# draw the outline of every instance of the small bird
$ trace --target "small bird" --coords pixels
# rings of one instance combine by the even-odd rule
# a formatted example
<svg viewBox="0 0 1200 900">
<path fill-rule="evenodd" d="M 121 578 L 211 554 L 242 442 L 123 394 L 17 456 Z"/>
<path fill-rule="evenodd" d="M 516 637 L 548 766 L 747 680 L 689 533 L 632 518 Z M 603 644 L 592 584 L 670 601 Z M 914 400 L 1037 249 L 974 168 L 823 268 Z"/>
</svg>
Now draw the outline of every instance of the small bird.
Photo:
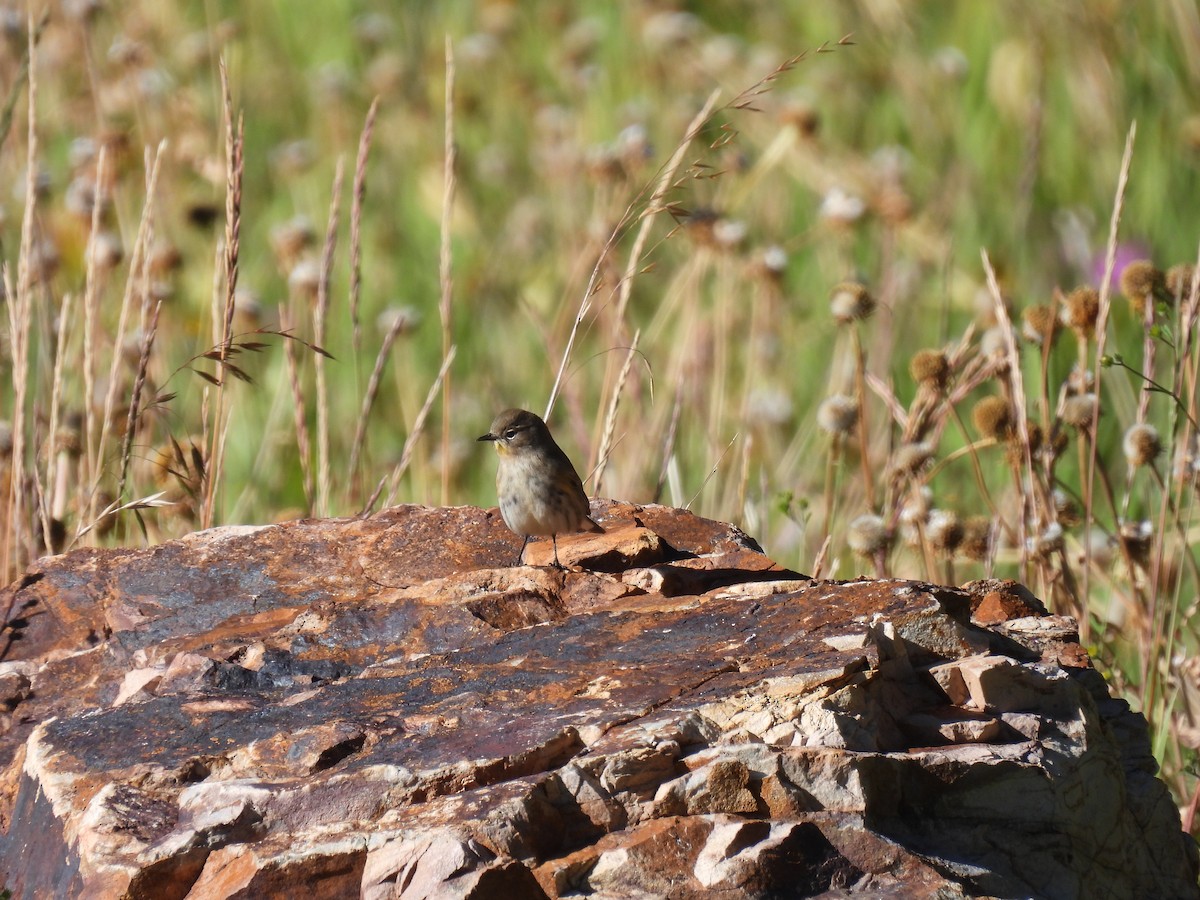
<svg viewBox="0 0 1200 900">
<path fill-rule="evenodd" d="M 493 442 L 498 455 L 497 486 L 501 515 L 508 528 L 525 539 L 516 564 L 522 563 L 525 549 L 533 535 L 551 535 L 553 544 L 555 567 L 563 568 L 557 557 L 557 533 L 604 530 L 591 519 L 589 501 L 581 480 L 570 460 L 554 440 L 545 422 L 533 412 L 521 409 L 507 409 L 495 418 L 488 433 L 476 440 Z"/>
</svg>

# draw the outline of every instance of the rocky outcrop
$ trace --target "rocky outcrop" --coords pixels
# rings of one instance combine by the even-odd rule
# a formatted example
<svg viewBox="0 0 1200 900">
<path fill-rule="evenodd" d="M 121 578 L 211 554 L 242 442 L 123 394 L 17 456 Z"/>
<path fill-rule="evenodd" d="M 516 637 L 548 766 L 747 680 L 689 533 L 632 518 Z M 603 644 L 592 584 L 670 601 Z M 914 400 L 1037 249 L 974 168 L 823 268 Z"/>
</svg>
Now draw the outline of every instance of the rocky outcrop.
<svg viewBox="0 0 1200 900">
<path fill-rule="evenodd" d="M 7 709 L 0 745 L 3 884 L 17 897 L 304 898 L 777 897 L 1197 897 L 1195 853 L 1151 757 L 1144 720 L 1111 694 L 1079 645 L 1072 624 L 1011 583 L 977 583 L 960 590 L 902 581 L 814 582 L 774 564 L 738 529 L 665 508 L 598 502 L 592 511 L 608 533 L 561 538 L 558 553 L 570 571 L 548 569 L 549 542 L 530 545 L 526 567 L 508 567 L 520 546 L 493 510 L 398 507 L 366 520 L 303 521 L 261 528 L 219 528 L 143 551 L 80 551 L 43 561 L 0 599 L 10 612 L 0 683 Z"/>
</svg>

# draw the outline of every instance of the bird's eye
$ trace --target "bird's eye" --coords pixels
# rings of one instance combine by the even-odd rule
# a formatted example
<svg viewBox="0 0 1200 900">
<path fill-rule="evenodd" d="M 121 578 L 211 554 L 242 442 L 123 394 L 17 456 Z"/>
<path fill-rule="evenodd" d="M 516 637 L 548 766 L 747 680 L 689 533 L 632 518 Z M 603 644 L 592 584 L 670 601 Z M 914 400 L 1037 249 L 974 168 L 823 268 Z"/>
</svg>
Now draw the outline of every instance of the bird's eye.
<svg viewBox="0 0 1200 900">
<path fill-rule="evenodd" d="M 518 429 L 514 428 L 509 428 L 504 432 L 504 436 L 506 440 L 511 440 L 518 434 Z"/>
</svg>

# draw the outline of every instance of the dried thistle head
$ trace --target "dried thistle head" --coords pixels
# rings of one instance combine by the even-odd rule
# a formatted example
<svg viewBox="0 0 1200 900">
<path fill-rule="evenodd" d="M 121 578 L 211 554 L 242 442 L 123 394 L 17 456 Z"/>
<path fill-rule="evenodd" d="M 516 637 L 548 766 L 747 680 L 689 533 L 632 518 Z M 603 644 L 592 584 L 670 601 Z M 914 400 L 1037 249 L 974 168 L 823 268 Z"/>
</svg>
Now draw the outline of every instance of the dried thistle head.
<svg viewBox="0 0 1200 900">
<path fill-rule="evenodd" d="M 1069 436 L 1067 432 L 1059 427 L 1055 426 L 1051 432 L 1049 441 L 1045 449 L 1045 453 L 1052 459 L 1058 459 L 1066 450 L 1069 444 Z"/>
<path fill-rule="evenodd" d="M 714 247 L 717 243 L 714 232 L 715 227 L 720 218 L 720 214 L 715 210 L 705 207 L 701 207 L 692 211 L 682 220 L 688 237 L 700 246 Z"/>
<path fill-rule="evenodd" d="M 1055 489 L 1052 493 L 1051 498 L 1055 511 L 1055 519 L 1065 527 L 1073 527 L 1081 523 L 1083 518 L 1077 502 L 1068 494 L 1060 489 Z"/>
<path fill-rule="evenodd" d="M 927 486 L 922 486 L 919 490 L 910 492 L 900 509 L 898 520 L 900 534 L 907 545 L 915 547 L 919 546 L 921 541 L 921 532 L 928 518 L 932 502 L 932 490 Z"/>
<path fill-rule="evenodd" d="M 1187 298 L 1190 293 L 1195 269 L 1193 265 L 1186 263 L 1171 266 L 1165 276 L 1165 286 L 1167 292 L 1173 300 L 1179 300 Z"/>
<path fill-rule="evenodd" d="M 1046 304 L 1040 304 L 1025 308 L 1022 313 L 1022 334 L 1027 340 L 1036 345 L 1041 346 L 1046 343 L 1052 344 L 1058 332 L 1058 323 L 1052 307 Z"/>
<path fill-rule="evenodd" d="M 1062 321 L 1075 332 L 1078 337 L 1085 340 L 1094 334 L 1099 312 L 1099 292 L 1088 284 L 1073 289 L 1066 297 L 1061 312 Z"/>
<path fill-rule="evenodd" d="M 781 104 L 778 114 L 781 123 L 785 126 L 793 126 L 802 137 L 812 137 L 820 130 L 820 114 L 812 104 L 802 99 L 793 97 Z"/>
<path fill-rule="evenodd" d="M 744 241 L 748 232 L 748 227 L 744 221 L 722 217 L 713 224 L 712 235 L 715 245 L 722 250 L 729 251 L 737 249 Z"/>
<path fill-rule="evenodd" d="M 936 349 L 924 349 L 917 352 L 910 361 L 909 368 L 910 373 L 915 381 L 940 393 L 945 388 L 950 376 L 950 366 L 949 361 L 944 351 Z"/>
<path fill-rule="evenodd" d="M 1118 539 L 1125 548 L 1134 563 L 1144 567 L 1148 565 L 1153 544 L 1154 532 L 1153 522 L 1147 520 L 1139 521 L 1122 521 L 1119 526 L 1118 533 Z"/>
<path fill-rule="evenodd" d="M 296 262 L 288 274 L 288 284 L 289 290 L 294 296 L 312 301 L 316 299 L 320 288 L 321 268 L 319 260 L 311 256 L 305 256 Z"/>
<path fill-rule="evenodd" d="M 847 543 L 854 552 L 862 556 L 870 558 L 887 551 L 891 544 L 893 536 L 882 518 L 875 514 L 863 514 L 854 519 L 849 525 L 847 533 Z"/>
<path fill-rule="evenodd" d="M 980 339 L 980 350 L 983 355 L 1001 363 L 1007 363 L 1008 343 L 1005 329 L 1001 326 L 994 325 L 983 332 Z"/>
<path fill-rule="evenodd" d="M 990 396 L 980 400 L 972 409 L 972 420 L 977 430 L 985 436 L 1001 441 L 1007 440 L 1014 428 L 1014 420 L 1011 408 L 1007 400 L 998 396 Z"/>
<path fill-rule="evenodd" d="M 820 406 L 817 412 L 817 423 L 825 431 L 833 435 L 845 435 L 850 433 L 856 425 L 858 421 L 859 410 L 857 402 L 850 396 L 839 394 L 828 397 Z"/>
<path fill-rule="evenodd" d="M 146 266 L 152 277 L 161 279 L 170 275 L 182 267 L 184 259 L 181 252 L 176 245 L 168 241 L 161 240 L 156 241 L 148 256 Z"/>
<path fill-rule="evenodd" d="M 883 221 L 892 225 L 900 225 L 906 222 L 912 217 L 913 203 L 910 195 L 899 183 L 888 181 L 878 187 L 872 199 L 872 204 L 879 218 Z"/>
<path fill-rule="evenodd" d="M 103 230 L 96 233 L 90 245 L 90 261 L 100 273 L 109 273 L 120 264 L 124 256 L 124 248 L 120 238 L 115 232 Z"/>
<path fill-rule="evenodd" d="M 80 457 L 83 441 L 81 423 L 79 416 L 69 416 L 58 429 L 54 437 L 54 452 L 76 458 Z"/>
<path fill-rule="evenodd" d="M 1190 484 L 1200 486 L 1200 436 L 1194 435 L 1187 441 L 1179 441 L 1175 450 L 1172 471 L 1173 478 L 1184 484 Z M 0 422 L 0 427 L 5 423 Z"/>
<path fill-rule="evenodd" d="M 1027 420 L 1027 432 L 1029 436 L 1031 457 L 1052 461 L 1058 459 L 1066 449 L 1069 443 L 1069 434 L 1061 428 L 1058 422 L 1053 423 L 1048 433 L 1037 423 L 1032 420 Z M 1010 462 L 1017 464 L 1023 462 L 1024 457 L 1019 446 L 1010 445 Z"/>
<path fill-rule="evenodd" d="M 830 293 L 830 310 L 835 319 L 841 324 L 847 324 L 853 321 L 866 319 L 873 313 L 876 303 L 867 288 L 859 282 L 847 281 L 836 284 Z"/>
<path fill-rule="evenodd" d="M 950 510 L 936 509 L 930 512 L 926 525 L 926 535 L 933 549 L 943 556 L 952 556 L 961 544 L 964 534 L 963 526 L 958 514 Z"/>
<path fill-rule="evenodd" d="M 1068 374 L 1065 387 L 1068 394 L 1082 394 L 1094 392 L 1095 376 L 1091 368 L 1081 368 L 1077 363 Z"/>
<path fill-rule="evenodd" d="M 1024 464 L 1025 458 L 1024 448 L 1019 439 L 1019 431 L 1015 426 L 1008 434 L 1008 438 L 1005 448 L 1005 456 L 1011 466 L 1018 467 Z M 1043 444 L 1044 436 L 1041 426 L 1032 420 L 1026 419 L 1026 433 L 1029 443 L 1030 456 L 1035 458 Z"/>
<path fill-rule="evenodd" d="M 959 547 L 960 554 L 966 558 L 975 561 L 983 561 L 987 559 L 991 543 L 992 525 L 992 520 L 985 516 L 971 516 L 964 521 L 962 527 L 962 538 Z"/>
<path fill-rule="evenodd" d="M 1062 550 L 1064 544 L 1063 527 L 1057 522 L 1051 522 L 1038 534 L 1033 535 L 1027 538 L 1027 548 L 1031 556 L 1036 559 L 1046 559 Z"/>
<path fill-rule="evenodd" d="M 1134 312 L 1139 318 L 1144 315 L 1147 302 L 1152 304 L 1155 296 L 1162 296 L 1165 292 L 1165 277 L 1149 260 L 1137 260 L 1125 266 L 1120 277 L 1121 291 L 1129 301 Z"/>
<path fill-rule="evenodd" d="M 1161 439 L 1157 430 L 1154 426 L 1146 423 L 1138 423 L 1126 430 L 1123 439 L 1122 448 L 1129 467 L 1138 467 L 1152 464 L 1158 457 L 1163 449 Z"/>
<path fill-rule="evenodd" d="M 1060 420 L 1066 424 L 1079 430 L 1085 430 L 1091 427 L 1097 413 L 1095 393 L 1088 392 L 1069 396 L 1063 400 L 1060 412 Z"/>
<path fill-rule="evenodd" d="M 890 461 L 890 468 L 893 474 L 910 476 L 922 471 L 933 457 L 934 449 L 929 442 L 913 442 L 903 444 L 896 448 Z"/>
<path fill-rule="evenodd" d="M 289 269 L 299 257 L 316 245 L 317 233 L 312 221 L 306 216 L 298 215 L 272 228 L 270 235 L 270 242 L 281 267 L 285 270 Z"/>
<path fill-rule="evenodd" d="M 752 270 L 755 274 L 763 276 L 766 280 L 774 284 L 782 282 L 788 263 L 788 255 L 785 249 L 777 245 L 772 245 L 765 248 L 752 266 Z"/>
</svg>

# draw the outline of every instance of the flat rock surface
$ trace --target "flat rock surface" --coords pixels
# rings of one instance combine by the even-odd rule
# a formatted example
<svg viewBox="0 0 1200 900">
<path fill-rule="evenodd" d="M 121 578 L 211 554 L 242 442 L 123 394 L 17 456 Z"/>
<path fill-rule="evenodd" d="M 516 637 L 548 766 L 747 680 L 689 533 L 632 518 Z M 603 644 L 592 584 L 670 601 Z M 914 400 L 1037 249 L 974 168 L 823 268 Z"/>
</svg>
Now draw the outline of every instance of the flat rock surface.
<svg viewBox="0 0 1200 900">
<path fill-rule="evenodd" d="M 0 598 L 9 615 L 0 680 L 7 704 L 0 739 L 0 873 L 15 897 L 473 897 L 1197 897 L 1195 851 L 1154 768 L 1143 719 L 1113 698 L 1079 646 L 1070 620 L 1047 615 L 1037 598 L 1010 582 L 979 582 L 961 590 L 901 581 L 813 582 L 772 562 L 739 529 L 668 508 L 596 501 L 592 511 L 606 533 L 561 536 L 562 571 L 549 567 L 549 541 L 531 543 L 524 566 L 511 566 L 521 545 L 491 509 L 398 507 L 367 519 L 301 521 L 260 528 L 218 528 L 146 550 L 82 551 L 43 560 Z"/>
</svg>

